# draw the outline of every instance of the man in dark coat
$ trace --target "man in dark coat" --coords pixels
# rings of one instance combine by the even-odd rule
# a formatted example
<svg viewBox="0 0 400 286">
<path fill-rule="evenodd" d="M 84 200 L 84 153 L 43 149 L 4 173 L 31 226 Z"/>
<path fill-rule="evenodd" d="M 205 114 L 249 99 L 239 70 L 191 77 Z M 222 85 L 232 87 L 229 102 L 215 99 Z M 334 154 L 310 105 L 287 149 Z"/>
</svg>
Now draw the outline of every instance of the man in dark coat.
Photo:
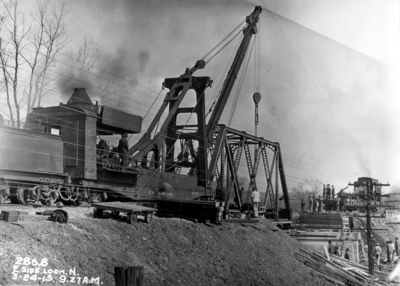
<svg viewBox="0 0 400 286">
<path fill-rule="evenodd" d="M 330 184 L 328 184 L 326 188 L 326 199 L 329 200 L 331 199 L 331 191 Z"/>
<path fill-rule="evenodd" d="M 128 136 L 127 134 L 123 134 L 121 137 L 121 139 L 119 141 L 118 149 L 118 153 L 120 154 L 122 161 L 121 159 L 121 164 L 122 168 L 126 168 L 127 158 L 127 154 L 129 149 L 128 140 Z"/>
<path fill-rule="evenodd" d="M 349 251 L 349 250 L 347 247 L 344 257 L 345 259 L 350 260 Z"/>
<path fill-rule="evenodd" d="M 390 247 L 389 243 L 391 242 L 387 241 L 386 240 L 387 254 L 387 263 L 391 263 L 392 262 L 391 259 Z"/>
<path fill-rule="evenodd" d="M 398 239 L 396 236 L 395 243 L 395 250 L 397 257 L 399 254 L 399 248 Z"/>
</svg>

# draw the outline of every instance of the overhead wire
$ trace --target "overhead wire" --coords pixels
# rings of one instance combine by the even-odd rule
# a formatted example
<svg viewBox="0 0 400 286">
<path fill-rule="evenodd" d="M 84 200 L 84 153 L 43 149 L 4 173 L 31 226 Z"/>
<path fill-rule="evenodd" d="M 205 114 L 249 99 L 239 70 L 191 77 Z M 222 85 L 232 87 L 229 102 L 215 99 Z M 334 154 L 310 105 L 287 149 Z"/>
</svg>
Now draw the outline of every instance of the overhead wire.
<svg viewBox="0 0 400 286">
<path fill-rule="evenodd" d="M 153 103 L 154 105 L 154 102 Z"/>
</svg>

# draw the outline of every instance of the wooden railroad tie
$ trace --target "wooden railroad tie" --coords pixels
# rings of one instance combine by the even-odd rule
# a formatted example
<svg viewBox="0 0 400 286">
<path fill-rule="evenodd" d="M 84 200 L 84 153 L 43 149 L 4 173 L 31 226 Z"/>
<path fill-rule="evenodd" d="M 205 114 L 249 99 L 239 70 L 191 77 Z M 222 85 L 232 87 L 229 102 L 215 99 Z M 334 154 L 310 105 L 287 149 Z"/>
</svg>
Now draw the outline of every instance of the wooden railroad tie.
<svg viewBox="0 0 400 286">
<path fill-rule="evenodd" d="M 114 267 L 115 285 L 116 286 L 143 286 L 144 276 L 144 267 L 142 266 L 133 266 L 129 267 Z"/>
</svg>

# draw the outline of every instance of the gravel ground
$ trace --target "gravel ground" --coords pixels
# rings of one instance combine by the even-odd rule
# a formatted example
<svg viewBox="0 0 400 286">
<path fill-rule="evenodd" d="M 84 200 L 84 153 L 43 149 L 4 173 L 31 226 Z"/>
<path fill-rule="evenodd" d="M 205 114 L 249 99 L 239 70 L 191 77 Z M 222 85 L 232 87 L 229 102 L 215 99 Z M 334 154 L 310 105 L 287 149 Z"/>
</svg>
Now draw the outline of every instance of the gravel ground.
<svg viewBox="0 0 400 286">
<path fill-rule="evenodd" d="M 156 218 L 149 224 L 141 222 L 131 225 L 124 219 L 107 217 L 100 219 L 93 219 L 93 208 L 63 207 L 69 214 L 69 223 L 63 224 L 46 221 L 46 217 L 34 213 L 55 208 L 43 207 L 39 208 L 1 205 L 0 210 L 18 210 L 30 213 L 25 220 L 14 223 L 0 222 L 1 246 L 0 253 L 0 285 L 114 285 L 114 266 L 144 266 L 144 285 L 152 286 L 165 285 L 293 285 L 332 285 L 296 259 L 295 254 L 304 246 L 264 219 L 257 223 L 246 224 L 228 223 L 221 225 L 202 224 L 174 218 Z M 38 272 L 36 276 L 28 271 Z"/>
</svg>

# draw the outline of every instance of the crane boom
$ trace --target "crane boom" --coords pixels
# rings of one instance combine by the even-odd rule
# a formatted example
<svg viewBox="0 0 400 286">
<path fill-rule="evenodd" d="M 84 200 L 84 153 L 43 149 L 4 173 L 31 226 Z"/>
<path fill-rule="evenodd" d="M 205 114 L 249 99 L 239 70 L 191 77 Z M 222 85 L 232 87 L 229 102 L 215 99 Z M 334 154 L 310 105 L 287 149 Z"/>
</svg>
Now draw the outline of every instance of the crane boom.
<svg viewBox="0 0 400 286">
<path fill-rule="evenodd" d="M 246 17 L 246 23 L 249 25 L 243 30 L 244 36 L 237 52 L 234 59 L 231 67 L 224 82 L 220 95 L 207 124 L 206 130 L 209 142 L 211 141 L 216 127 L 219 121 L 234 84 L 238 75 L 239 71 L 244 59 L 250 43 L 252 36 L 257 33 L 257 24 L 260 14 L 262 10 L 261 6 L 256 6 L 254 10 L 250 15 Z"/>
</svg>

